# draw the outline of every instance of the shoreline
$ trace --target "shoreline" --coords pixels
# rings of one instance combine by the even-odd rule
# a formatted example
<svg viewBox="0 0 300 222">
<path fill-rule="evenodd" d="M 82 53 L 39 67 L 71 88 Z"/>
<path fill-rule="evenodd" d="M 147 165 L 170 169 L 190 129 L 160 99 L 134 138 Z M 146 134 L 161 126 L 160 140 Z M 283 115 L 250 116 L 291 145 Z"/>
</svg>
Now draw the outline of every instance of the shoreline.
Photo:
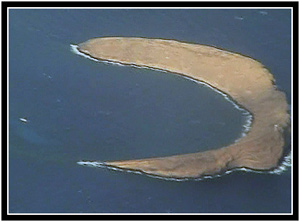
<svg viewBox="0 0 300 222">
<path fill-rule="evenodd" d="M 71 44 L 71 51 L 76 54 L 84 57 L 93 61 L 105 63 L 112 65 L 125 66 L 130 66 L 134 68 L 147 69 L 160 72 L 166 73 L 170 73 L 170 74 L 179 76 L 188 80 L 191 81 L 195 82 L 197 84 L 203 85 L 209 88 L 215 92 L 221 95 L 226 100 L 232 104 L 234 108 L 242 112 L 243 116 L 244 114 L 246 118 L 247 119 L 245 124 L 243 125 L 244 129 L 241 133 L 242 136 L 236 139 L 238 140 L 244 136 L 248 132 L 251 127 L 253 118 L 253 114 L 248 110 L 240 104 L 239 104 L 229 95 L 215 87 L 203 81 L 192 78 L 181 73 L 172 73 L 165 70 L 149 67 L 143 66 L 139 66 L 135 64 L 128 64 L 110 60 L 98 59 L 89 55 L 82 51 L 80 49 L 78 45 Z"/>
<path fill-rule="evenodd" d="M 225 51 L 214 47 L 184 43 L 172 40 L 136 38 L 108 37 L 106 38 L 92 39 L 80 44 L 76 49 L 87 57 L 95 61 L 105 61 L 109 63 L 115 63 L 153 69 L 173 74 L 177 74 L 205 85 L 220 93 L 234 105 L 250 114 L 252 120 L 245 130 L 245 134 L 234 143 L 228 146 L 213 150 L 196 153 L 144 159 L 106 162 L 85 161 L 88 163 L 98 163 L 101 167 L 114 168 L 126 171 L 138 172 L 164 178 L 200 178 L 217 175 L 223 172 L 230 172 L 236 169 L 246 169 L 258 171 L 269 171 L 278 168 L 283 155 L 285 142 L 283 135 L 285 128 L 289 128 L 289 115 L 287 111 L 287 103 L 284 94 L 275 88 L 273 77 L 265 67 L 257 61 L 239 54 Z"/>
</svg>

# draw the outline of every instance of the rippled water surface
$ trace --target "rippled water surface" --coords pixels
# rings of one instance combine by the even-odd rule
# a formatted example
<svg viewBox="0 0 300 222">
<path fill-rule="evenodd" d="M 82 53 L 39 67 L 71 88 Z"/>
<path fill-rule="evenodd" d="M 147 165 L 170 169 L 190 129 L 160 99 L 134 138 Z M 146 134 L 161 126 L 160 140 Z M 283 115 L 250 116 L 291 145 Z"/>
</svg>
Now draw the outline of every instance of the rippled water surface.
<svg viewBox="0 0 300 222">
<path fill-rule="evenodd" d="M 231 143 L 240 137 L 247 117 L 220 94 L 207 87 L 181 77 L 157 71 L 95 62 L 72 53 L 70 46 L 95 37 L 114 36 L 132 36 L 171 39 L 215 46 L 246 55 L 259 60 L 274 74 L 278 88 L 286 92 L 289 103 L 291 98 L 290 75 L 290 12 L 286 10 L 101 10 L 18 10 L 9 11 L 9 210 L 13 213 L 70 213 L 88 212 L 99 213 L 233 213 L 246 212 L 250 213 L 291 212 L 291 175 L 289 170 L 279 175 L 236 172 L 220 177 L 198 181 L 177 182 L 151 178 L 147 176 L 81 166 L 75 163 L 81 160 L 113 160 L 163 156 L 218 148 Z"/>
</svg>

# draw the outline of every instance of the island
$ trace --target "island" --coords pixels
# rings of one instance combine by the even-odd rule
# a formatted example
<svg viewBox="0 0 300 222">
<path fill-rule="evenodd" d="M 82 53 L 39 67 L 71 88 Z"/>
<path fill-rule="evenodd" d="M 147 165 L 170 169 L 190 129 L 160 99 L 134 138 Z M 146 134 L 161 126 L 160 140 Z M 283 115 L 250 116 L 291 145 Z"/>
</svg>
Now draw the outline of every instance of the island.
<svg viewBox="0 0 300 222">
<path fill-rule="evenodd" d="M 172 156 L 131 160 L 109 161 L 90 161 L 97 166 L 103 166 L 132 171 L 165 178 L 199 178 L 210 175 L 215 175 L 233 169 L 244 168 L 262 171 L 270 170 L 277 167 L 283 157 L 285 144 L 285 132 L 290 128 L 290 117 L 285 94 L 276 88 L 273 76 L 261 63 L 249 57 L 236 53 L 209 46 L 182 42 L 174 40 L 156 39 L 129 37 L 105 37 L 92 39 L 78 45 L 76 50 L 92 59 L 161 70 L 171 74 L 178 74 L 204 83 L 225 94 L 240 107 L 248 111 L 252 117 L 250 128 L 246 134 L 234 143 L 218 149 Z M 88 161 L 81 161 L 81 165 L 88 165 Z"/>
</svg>

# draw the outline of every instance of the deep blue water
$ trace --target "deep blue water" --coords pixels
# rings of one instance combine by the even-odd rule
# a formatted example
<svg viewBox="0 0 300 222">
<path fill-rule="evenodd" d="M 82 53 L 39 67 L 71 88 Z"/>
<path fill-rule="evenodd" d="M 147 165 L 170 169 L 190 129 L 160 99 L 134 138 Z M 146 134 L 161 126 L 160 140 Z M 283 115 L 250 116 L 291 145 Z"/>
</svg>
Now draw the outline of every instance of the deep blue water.
<svg viewBox="0 0 300 222">
<path fill-rule="evenodd" d="M 241 135 L 246 117 L 219 94 L 206 87 L 178 76 L 150 70 L 116 66 L 90 61 L 71 52 L 69 44 L 77 44 L 94 37 L 115 36 L 132 36 L 171 39 L 215 46 L 246 55 L 259 60 L 274 74 L 278 88 L 285 92 L 290 104 L 291 94 L 291 49 L 290 10 L 99 10 L 9 10 L 9 212 L 14 213 L 77 213 L 82 212 L 105 213 L 217 213 L 228 212 L 235 213 L 246 212 L 250 213 L 291 212 L 291 177 L 290 170 L 278 175 L 236 172 L 217 178 L 198 181 L 175 182 L 151 178 L 146 176 L 95 168 L 84 167 L 75 163 L 80 160 L 117 160 L 170 155 L 217 148 L 231 143 Z M 19 118 L 28 119 L 27 123 L 22 122 Z"/>
</svg>

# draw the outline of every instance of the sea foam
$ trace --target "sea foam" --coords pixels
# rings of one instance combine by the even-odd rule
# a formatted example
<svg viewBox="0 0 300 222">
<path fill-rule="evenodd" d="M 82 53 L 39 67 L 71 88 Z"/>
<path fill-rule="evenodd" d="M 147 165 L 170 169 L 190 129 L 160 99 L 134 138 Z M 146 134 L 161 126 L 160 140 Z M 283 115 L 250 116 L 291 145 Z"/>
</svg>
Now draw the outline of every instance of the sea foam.
<svg viewBox="0 0 300 222">
<path fill-rule="evenodd" d="M 283 160 L 279 166 L 269 171 L 264 171 L 249 169 L 244 167 L 232 169 L 233 170 L 228 170 L 221 174 L 217 174 L 209 176 L 209 175 L 196 178 L 170 178 L 153 175 L 140 171 L 125 169 L 120 169 L 120 168 L 107 165 L 105 163 L 96 161 L 81 161 L 77 162 L 77 164 L 85 166 L 101 168 L 105 168 L 117 171 L 128 172 L 138 174 L 144 174 L 151 177 L 160 179 L 176 181 L 196 180 L 211 179 L 223 176 L 221 175 L 229 174 L 236 171 L 242 171 L 256 173 L 262 173 L 275 174 L 279 175 L 286 171 L 291 167 L 291 153 L 283 158 Z M 249 111 L 240 106 L 225 93 L 215 88 L 204 82 L 182 75 L 178 73 L 173 74 L 179 75 L 185 78 L 198 84 L 204 85 L 207 87 L 220 94 L 228 101 L 237 109 L 241 111 L 246 118 L 245 124 L 243 126 L 243 130 L 240 137 L 234 142 L 236 142 L 246 135 L 251 128 L 253 117 Z M 93 61 L 105 63 L 113 65 L 124 66 L 131 66 L 136 68 L 140 68 L 163 72 L 168 74 L 168 71 L 156 68 L 149 67 L 145 66 L 140 66 L 133 64 L 124 64 L 117 61 L 109 60 L 100 60 L 92 57 L 84 53 L 79 51 L 79 47 L 77 45 L 71 44 L 71 51 L 76 54 L 84 57 Z"/>
</svg>

